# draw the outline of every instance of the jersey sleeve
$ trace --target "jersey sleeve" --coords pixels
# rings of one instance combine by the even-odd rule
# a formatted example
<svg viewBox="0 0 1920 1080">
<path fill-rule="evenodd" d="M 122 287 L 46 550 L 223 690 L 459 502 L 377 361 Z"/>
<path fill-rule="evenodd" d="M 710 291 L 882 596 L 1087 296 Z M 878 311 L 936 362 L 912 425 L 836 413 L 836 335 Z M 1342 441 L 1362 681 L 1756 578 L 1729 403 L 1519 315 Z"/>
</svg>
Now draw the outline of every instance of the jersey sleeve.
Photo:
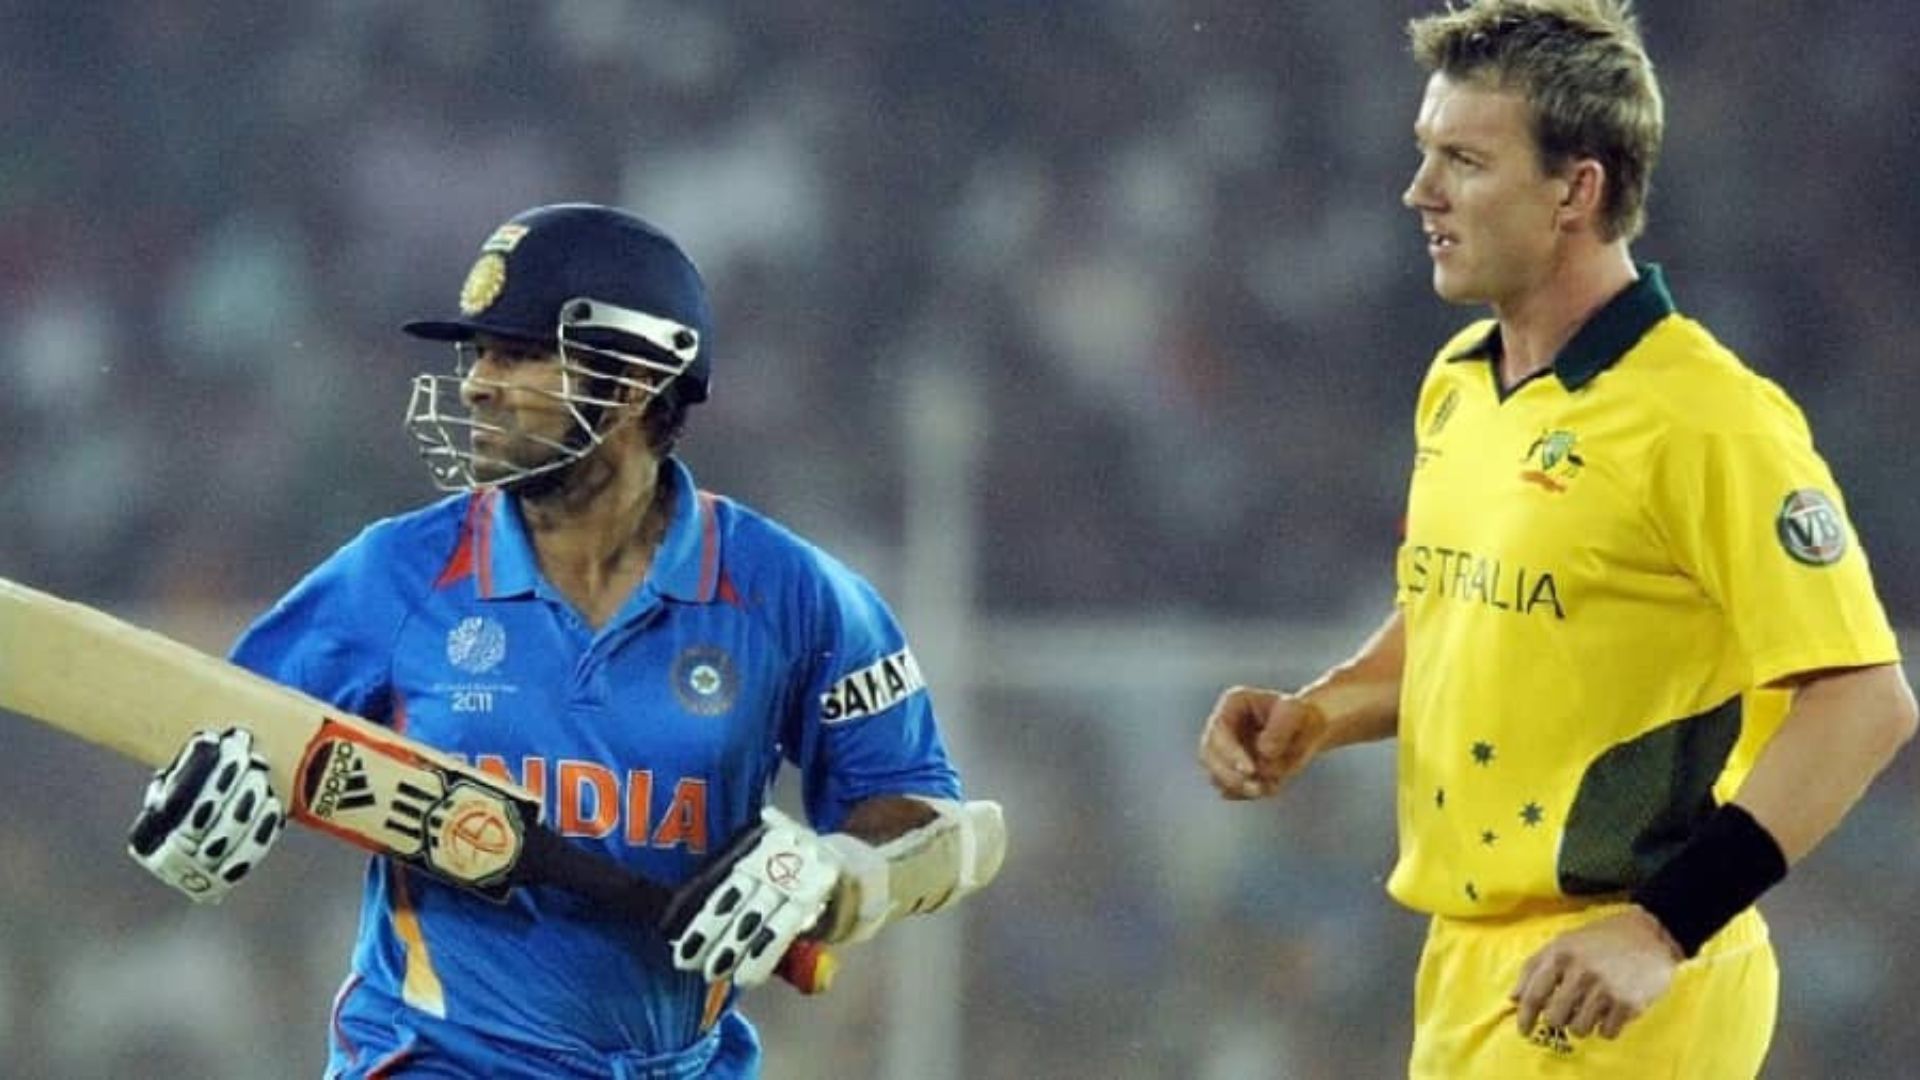
<svg viewBox="0 0 1920 1080">
<path fill-rule="evenodd" d="M 1847 517 L 1844 500 L 1798 409 L 1773 384 L 1755 379 L 1755 384 L 1730 392 L 1731 400 L 1712 422 L 1675 425 L 1653 465 L 1649 506 L 1679 565 L 1726 614 L 1752 670 L 1753 685 L 1766 687 L 1807 671 L 1895 662 L 1898 646 L 1874 588 L 1867 556 Z"/>
<path fill-rule="evenodd" d="M 371 721 L 389 723 L 391 710 L 391 646 L 401 620 L 392 591 L 374 588 L 369 578 L 373 557 L 364 534 L 312 571 L 243 633 L 229 654 L 234 663 Z"/>
<path fill-rule="evenodd" d="M 803 799 L 811 824 L 824 831 L 834 830 L 857 803 L 881 795 L 921 795 L 940 798 L 961 798 L 960 782 L 943 744 L 923 674 L 895 617 L 871 585 L 842 567 L 824 566 L 807 627 L 812 640 L 800 695 L 783 736 L 790 756 L 802 775 Z"/>
</svg>

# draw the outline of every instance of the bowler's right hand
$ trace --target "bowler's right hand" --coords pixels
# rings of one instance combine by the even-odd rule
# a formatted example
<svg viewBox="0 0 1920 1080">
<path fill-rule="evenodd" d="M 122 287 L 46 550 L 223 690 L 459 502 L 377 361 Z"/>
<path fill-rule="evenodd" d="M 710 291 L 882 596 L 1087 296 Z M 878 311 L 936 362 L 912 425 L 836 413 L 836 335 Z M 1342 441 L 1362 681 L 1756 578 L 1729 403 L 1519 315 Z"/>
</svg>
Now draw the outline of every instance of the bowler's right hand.
<svg viewBox="0 0 1920 1080">
<path fill-rule="evenodd" d="M 130 829 L 128 853 L 150 873 L 197 902 L 217 902 L 260 861 L 284 827 L 284 809 L 270 786 L 268 763 L 253 750 L 251 734 L 236 727 L 218 733 L 198 731 L 168 766 L 156 772 L 145 793 L 142 808 Z"/>
<path fill-rule="evenodd" d="M 1327 719 L 1318 707 L 1301 698 L 1275 690 L 1237 686 L 1222 693 L 1205 724 L 1199 747 L 1199 761 L 1214 786 L 1229 801 L 1270 797 L 1305 766 L 1322 745 L 1327 733 Z"/>
</svg>

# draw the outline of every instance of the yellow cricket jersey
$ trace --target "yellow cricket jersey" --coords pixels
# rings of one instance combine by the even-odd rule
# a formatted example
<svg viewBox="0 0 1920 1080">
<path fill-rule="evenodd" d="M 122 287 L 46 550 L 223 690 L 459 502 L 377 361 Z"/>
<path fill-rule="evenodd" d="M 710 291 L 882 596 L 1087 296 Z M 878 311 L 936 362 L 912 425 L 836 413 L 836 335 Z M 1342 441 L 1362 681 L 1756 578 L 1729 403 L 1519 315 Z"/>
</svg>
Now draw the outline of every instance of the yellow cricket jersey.
<svg viewBox="0 0 1920 1080">
<path fill-rule="evenodd" d="M 1778 386 L 1752 372 L 1698 324 L 1677 313 L 1658 267 L 1642 266 L 1639 280 L 1596 313 L 1557 356 L 1552 369 L 1501 394 L 1494 372 L 1501 342 L 1491 320 L 1467 328 L 1436 357 L 1420 392 L 1405 538 L 1396 577 L 1408 640 L 1399 729 L 1399 860 L 1387 888 L 1401 903 L 1436 914 L 1485 917 L 1620 893 L 1639 883 L 1678 848 L 1717 801 L 1729 798 L 1786 711 L 1788 692 L 1765 687 L 1801 672 L 1897 661 L 1897 647 L 1839 493 L 1799 411 Z"/>
</svg>

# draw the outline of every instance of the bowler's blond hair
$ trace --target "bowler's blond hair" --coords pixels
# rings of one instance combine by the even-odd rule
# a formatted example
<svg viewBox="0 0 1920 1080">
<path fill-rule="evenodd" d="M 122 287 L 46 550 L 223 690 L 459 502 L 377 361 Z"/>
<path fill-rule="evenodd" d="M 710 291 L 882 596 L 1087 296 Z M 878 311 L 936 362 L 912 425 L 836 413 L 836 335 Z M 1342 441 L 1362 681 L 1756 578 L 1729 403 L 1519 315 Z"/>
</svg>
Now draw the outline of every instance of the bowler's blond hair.
<svg viewBox="0 0 1920 1080">
<path fill-rule="evenodd" d="M 1607 240 L 1635 238 L 1644 228 L 1646 202 L 1664 128 L 1663 101 L 1651 62 L 1644 49 L 1630 0 L 1475 0 L 1408 23 L 1414 57 L 1426 71 L 1467 83 L 1519 94 L 1528 103 L 1543 169 L 1556 174 L 1576 159 L 1590 158 L 1600 162 L 1606 174 L 1599 232 Z"/>
</svg>

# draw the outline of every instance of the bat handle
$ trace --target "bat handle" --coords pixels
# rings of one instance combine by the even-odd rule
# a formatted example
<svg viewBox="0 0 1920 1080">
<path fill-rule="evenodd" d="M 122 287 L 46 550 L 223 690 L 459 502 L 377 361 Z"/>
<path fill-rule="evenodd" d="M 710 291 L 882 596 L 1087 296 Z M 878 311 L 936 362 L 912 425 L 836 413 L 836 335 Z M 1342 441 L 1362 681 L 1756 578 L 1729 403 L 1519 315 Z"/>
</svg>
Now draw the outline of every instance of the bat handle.
<svg viewBox="0 0 1920 1080">
<path fill-rule="evenodd" d="M 524 847 L 507 883 L 516 886 L 542 884 L 559 886 L 598 902 L 626 918 L 658 925 L 666 915 L 673 894 L 667 887 L 625 870 L 610 860 L 568 843 L 537 823 L 527 830 Z M 824 993 L 829 988 L 837 968 L 837 961 L 822 942 L 802 937 L 791 946 L 776 967 L 776 974 L 804 995 Z"/>
<path fill-rule="evenodd" d="M 823 993 L 830 989 L 839 964 L 833 953 L 822 943 L 814 939 L 800 938 L 790 947 L 775 969 L 776 974 L 802 994 L 811 995 Z"/>
</svg>

